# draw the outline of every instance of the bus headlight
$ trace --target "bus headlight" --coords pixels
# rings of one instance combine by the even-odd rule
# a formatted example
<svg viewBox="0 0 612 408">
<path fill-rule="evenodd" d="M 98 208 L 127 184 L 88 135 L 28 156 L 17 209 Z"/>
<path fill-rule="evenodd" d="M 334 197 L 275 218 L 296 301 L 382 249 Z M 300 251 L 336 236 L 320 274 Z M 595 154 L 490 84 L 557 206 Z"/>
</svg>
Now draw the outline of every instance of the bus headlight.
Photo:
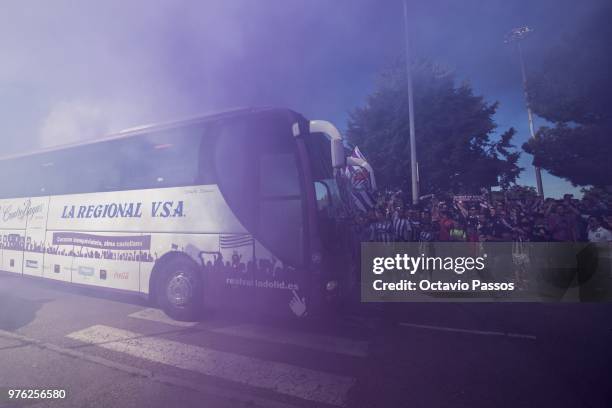
<svg viewBox="0 0 612 408">
<path fill-rule="evenodd" d="M 326 290 L 330 292 L 336 290 L 338 286 L 338 282 L 335 280 L 331 280 L 333 281 L 328 281 L 326 285 Z"/>
</svg>

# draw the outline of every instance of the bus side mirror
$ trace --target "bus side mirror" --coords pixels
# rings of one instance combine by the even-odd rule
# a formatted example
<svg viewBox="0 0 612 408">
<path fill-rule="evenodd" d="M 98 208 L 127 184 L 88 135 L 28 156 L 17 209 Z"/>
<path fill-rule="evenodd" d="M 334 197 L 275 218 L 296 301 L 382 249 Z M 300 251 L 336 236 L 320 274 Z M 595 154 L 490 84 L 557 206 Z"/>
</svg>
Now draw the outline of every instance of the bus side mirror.
<svg viewBox="0 0 612 408">
<path fill-rule="evenodd" d="M 334 125 L 327 121 L 319 120 L 312 120 L 309 124 L 310 133 L 324 133 L 329 136 L 331 144 L 331 154 L 332 166 L 334 169 L 346 167 L 346 156 L 344 150 L 343 140 L 341 135 L 337 128 Z"/>
<path fill-rule="evenodd" d="M 338 168 L 342 168 L 346 166 L 346 160 L 345 151 L 342 140 L 336 139 L 331 140 L 331 154 L 332 166 L 334 169 Z"/>
</svg>

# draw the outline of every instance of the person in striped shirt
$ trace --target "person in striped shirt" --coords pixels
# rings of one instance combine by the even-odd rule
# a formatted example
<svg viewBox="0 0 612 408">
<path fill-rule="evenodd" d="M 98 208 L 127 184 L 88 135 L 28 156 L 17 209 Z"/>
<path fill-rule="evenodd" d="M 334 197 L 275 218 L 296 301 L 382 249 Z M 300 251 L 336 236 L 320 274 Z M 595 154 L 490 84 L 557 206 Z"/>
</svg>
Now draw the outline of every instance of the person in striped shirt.
<svg viewBox="0 0 612 408">
<path fill-rule="evenodd" d="M 410 210 L 401 211 L 399 207 L 394 213 L 392 221 L 392 228 L 395 241 L 400 242 L 408 242 L 412 240 L 412 233 L 410 217 Z"/>
<path fill-rule="evenodd" d="M 410 241 L 415 242 L 419 242 L 420 240 L 421 227 L 422 223 L 422 219 L 421 214 L 418 209 L 411 209 L 408 213 L 408 217 L 410 222 L 411 234 Z"/>
<path fill-rule="evenodd" d="M 374 240 L 377 242 L 393 242 L 393 226 L 391 220 L 385 216 L 382 212 L 377 212 L 376 222 L 374 225 Z"/>
</svg>

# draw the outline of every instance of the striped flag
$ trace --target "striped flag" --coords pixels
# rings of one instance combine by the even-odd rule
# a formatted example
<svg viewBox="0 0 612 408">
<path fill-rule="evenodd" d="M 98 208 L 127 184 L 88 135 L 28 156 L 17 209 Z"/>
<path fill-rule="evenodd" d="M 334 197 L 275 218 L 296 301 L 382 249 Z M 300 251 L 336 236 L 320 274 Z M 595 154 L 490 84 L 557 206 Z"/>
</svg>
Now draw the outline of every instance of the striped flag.
<svg viewBox="0 0 612 408">
<path fill-rule="evenodd" d="M 368 172 L 363 168 L 355 166 L 348 166 L 348 169 L 350 181 L 353 188 L 359 190 L 368 188 L 370 181 Z"/>
<path fill-rule="evenodd" d="M 250 246 L 254 244 L 254 240 L 252 236 L 247 234 L 221 234 L 219 237 L 219 247 L 222 249 L 230 249 L 237 248 L 245 246 Z"/>
<path fill-rule="evenodd" d="M 376 203 L 372 190 L 371 175 L 364 167 L 348 165 L 345 170 L 345 176 L 350 181 L 351 189 L 351 195 L 354 203 L 358 210 L 364 212 L 374 208 Z M 367 161 L 357 146 L 356 145 L 351 154 L 352 157 Z"/>
<path fill-rule="evenodd" d="M 374 197 L 369 191 L 366 190 L 362 191 L 352 191 L 351 196 L 353 197 L 353 201 L 358 210 L 362 212 L 366 212 L 375 207 L 376 202 Z"/>
<path fill-rule="evenodd" d="M 371 180 L 371 176 L 368 171 L 368 170 L 363 167 L 351 165 L 348 165 L 345 170 L 345 175 L 350 181 L 353 188 L 357 190 L 367 189 L 371 189 L 372 185 Z M 366 158 L 361 152 L 358 146 L 355 146 L 350 156 L 351 157 L 362 160 L 367 162 Z"/>
</svg>

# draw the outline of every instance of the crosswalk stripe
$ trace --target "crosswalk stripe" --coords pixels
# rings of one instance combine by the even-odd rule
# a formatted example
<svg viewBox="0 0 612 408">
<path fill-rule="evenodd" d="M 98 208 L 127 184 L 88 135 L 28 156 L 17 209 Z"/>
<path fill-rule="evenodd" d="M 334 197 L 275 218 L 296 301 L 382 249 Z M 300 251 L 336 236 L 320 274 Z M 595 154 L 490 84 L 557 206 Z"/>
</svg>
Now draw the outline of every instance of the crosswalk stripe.
<svg viewBox="0 0 612 408">
<path fill-rule="evenodd" d="M 129 317 L 157 322 L 180 327 L 191 327 L 197 324 L 196 322 L 190 322 L 178 321 L 171 318 L 166 315 L 162 310 L 155 308 L 146 308 L 128 315 Z"/>
<path fill-rule="evenodd" d="M 103 325 L 96 325 L 67 335 L 67 337 L 107 349 L 127 354 L 135 357 L 248 385 L 271 390 L 275 392 L 308 400 L 340 406 L 345 406 L 347 393 L 355 382 L 355 378 L 322 372 L 278 362 L 274 362 L 206 348 L 159 338 L 145 337 L 139 334 Z"/>
<path fill-rule="evenodd" d="M 270 327 L 266 327 L 250 324 L 232 326 L 213 329 L 213 332 L 241 337 L 249 339 L 262 340 L 276 343 L 292 345 L 322 351 L 359 357 L 366 357 L 368 349 L 368 342 L 326 335 L 308 333 L 291 331 Z"/>
</svg>

